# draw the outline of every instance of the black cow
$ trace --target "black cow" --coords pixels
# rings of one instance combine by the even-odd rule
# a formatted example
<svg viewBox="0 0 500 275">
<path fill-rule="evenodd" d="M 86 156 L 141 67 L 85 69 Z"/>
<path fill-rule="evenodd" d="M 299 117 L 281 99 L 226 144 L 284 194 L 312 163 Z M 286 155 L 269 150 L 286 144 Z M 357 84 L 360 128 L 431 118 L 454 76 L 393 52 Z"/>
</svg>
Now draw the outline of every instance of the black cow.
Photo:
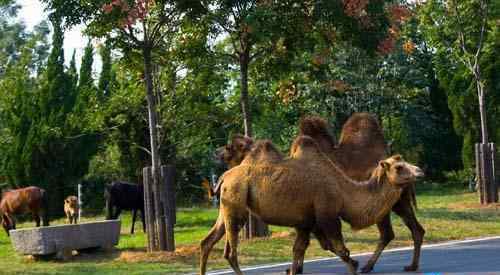
<svg viewBox="0 0 500 275">
<path fill-rule="evenodd" d="M 118 218 L 122 210 L 132 210 L 133 212 L 132 225 L 131 230 L 131 234 L 135 233 L 134 232 L 134 226 L 136 219 L 137 211 L 140 210 L 141 211 L 141 215 L 143 227 L 143 231 L 146 232 L 145 225 L 144 202 L 144 193 L 143 186 L 126 182 L 119 181 L 115 181 L 110 184 L 106 185 L 105 192 L 106 203 L 107 213 L 106 218 L 107 220 L 114 219 Z M 117 211 L 113 211 L 114 208 Z"/>
</svg>

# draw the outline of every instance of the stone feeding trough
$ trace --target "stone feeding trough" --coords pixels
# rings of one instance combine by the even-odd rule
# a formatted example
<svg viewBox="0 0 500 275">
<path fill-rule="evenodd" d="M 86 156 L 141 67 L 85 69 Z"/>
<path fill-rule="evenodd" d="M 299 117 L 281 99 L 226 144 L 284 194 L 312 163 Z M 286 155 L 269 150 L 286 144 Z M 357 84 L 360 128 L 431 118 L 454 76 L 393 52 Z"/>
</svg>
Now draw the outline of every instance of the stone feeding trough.
<svg viewBox="0 0 500 275">
<path fill-rule="evenodd" d="M 69 225 L 61 225 L 13 230 L 10 231 L 10 236 L 14 250 L 20 254 L 38 256 L 50 255 L 55 254 L 57 258 L 63 259 L 67 259 L 72 255 L 72 251 L 93 248 L 111 248 L 118 244 L 119 240 L 121 224 L 120 220 L 109 220 L 103 221 Z"/>
</svg>

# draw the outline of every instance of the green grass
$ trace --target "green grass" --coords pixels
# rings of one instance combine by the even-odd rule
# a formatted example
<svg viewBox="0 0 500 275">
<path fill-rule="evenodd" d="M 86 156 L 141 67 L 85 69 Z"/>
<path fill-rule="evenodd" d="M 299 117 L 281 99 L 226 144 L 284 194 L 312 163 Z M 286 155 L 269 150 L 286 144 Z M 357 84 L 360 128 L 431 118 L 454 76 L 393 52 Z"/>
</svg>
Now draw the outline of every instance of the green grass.
<svg viewBox="0 0 500 275">
<path fill-rule="evenodd" d="M 15 254 L 9 240 L 4 232 L 0 232 L 0 274 L 148 274 L 167 274 L 195 272 L 198 264 L 198 243 L 205 236 L 215 220 L 217 213 L 217 209 L 195 208 L 184 208 L 178 210 L 178 222 L 176 226 L 176 253 L 146 253 L 144 248 L 146 241 L 140 223 L 136 224 L 136 235 L 129 235 L 131 215 L 122 215 L 122 232 L 119 246 L 113 251 L 102 251 L 91 254 L 81 254 L 66 263 L 53 260 L 34 260 Z M 427 232 L 425 239 L 426 243 L 495 235 L 500 235 L 500 209 L 496 206 L 485 208 L 478 207 L 476 193 L 467 193 L 463 189 L 429 184 L 419 186 L 418 195 L 419 208 L 417 215 Z M 274 237 L 241 242 L 240 251 L 240 261 L 243 266 L 262 263 L 290 261 L 293 239 L 293 230 L 281 227 L 271 227 Z M 352 232 L 348 226 L 344 225 L 344 235 L 348 246 L 353 253 L 374 250 L 378 239 L 378 233 L 375 226 L 358 232 Z M 394 215 L 393 222 L 396 238 L 388 247 L 406 246 L 412 244 L 410 233 L 398 217 Z M 209 262 L 209 269 L 229 268 L 222 256 L 223 246 L 221 240 L 212 253 Z M 330 257 L 332 254 L 322 250 L 314 239 L 306 254 L 307 258 Z M 20 225 L 20 227 L 31 227 L 34 223 L 28 222 Z M 51 222 L 52 224 L 63 223 L 63 219 Z M 102 219 L 102 217 L 96 217 L 88 220 Z"/>
</svg>

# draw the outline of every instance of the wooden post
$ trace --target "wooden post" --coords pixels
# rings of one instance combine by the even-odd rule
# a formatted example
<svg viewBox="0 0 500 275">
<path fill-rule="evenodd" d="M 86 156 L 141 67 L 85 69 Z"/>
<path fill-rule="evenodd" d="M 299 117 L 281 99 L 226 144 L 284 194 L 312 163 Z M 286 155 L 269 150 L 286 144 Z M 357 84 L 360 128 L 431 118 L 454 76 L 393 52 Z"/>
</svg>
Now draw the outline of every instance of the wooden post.
<svg viewBox="0 0 500 275">
<path fill-rule="evenodd" d="M 480 200 L 481 204 L 486 204 L 491 203 L 498 202 L 498 187 L 496 182 L 495 169 L 495 148 L 494 144 L 490 143 L 488 144 L 476 144 L 476 173 L 479 177 L 480 187 Z"/>
<path fill-rule="evenodd" d="M 164 214 L 164 209 L 162 205 L 162 198 L 161 194 L 162 184 L 161 178 L 155 186 L 154 181 L 151 185 L 153 188 L 153 193 L 155 213 L 154 214 L 155 221 L 154 223 L 156 227 L 157 233 L 157 238 L 160 251 L 166 251 L 166 223 L 164 218 L 165 212 Z"/>
<path fill-rule="evenodd" d="M 483 204 L 485 203 L 484 198 L 484 187 L 483 182 L 481 178 L 481 173 L 482 175 L 481 169 L 482 165 L 481 164 L 481 151 L 480 153 L 481 148 L 479 143 L 475 143 L 475 159 L 476 167 L 475 165 L 476 179 L 476 184 L 478 185 L 478 189 L 479 193 L 480 203 Z"/>
<path fill-rule="evenodd" d="M 77 186 L 78 204 L 78 218 L 77 216 L 78 223 L 81 223 L 82 209 L 82 184 L 80 183 L 79 182 Z"/>
<path fill-rule="evenodd" d="M 174 226 L 176 222 L 175 203 L 175 168 L 172 166 L 162 166 L 160 169 L 160 180 L 156 186 L 154 183 L 152 169 L 150 166 L 143 169 L 143 180 L 145 204 L 146 229 L 148 236 L 148 251 L 175 251 Z"/>
<path fill-rule="evenodd" d="M 145 213 L 142 213 L 145 215 L 146 229 L 148 240 L 148 252 L 152 252 L 157 250 L 156 234 L 156 230 L 154 220 L 154 205 L 152 199 L 153 199 L 151 187 L 152 183 L 151 167 L 144 167 L 143 170 L 143 183 L 144 193 Z"/>
<path fill-rule="evenodd" d="M 491 203 L 495 203 L 499 201 L 498 192 L 498 188 L 496 176 L 496 169 L 495 165 L 496 155 L 496 149 L 494 143 L 490 143 L 487 145 L 488 151 L 488 164 L 489 162 L 488 169 L 490 182 L 489 187 L 490 185 L 490 201 Z"/>
<path fill-rule="evenodd" d="M 162 201 L 164 209 L 164 219 L 166 226 L 166 230 L 165 234 L 166 239 L 166 243 L 165 243 L 167 251 L 175 251 L 174 226 L 176 222 L 176 216 L 175 193 L 175 167 L 170 165 L 166 166 L 161 166 L 161 176 L 163 180 L 162 189 Z"/>
</svg>

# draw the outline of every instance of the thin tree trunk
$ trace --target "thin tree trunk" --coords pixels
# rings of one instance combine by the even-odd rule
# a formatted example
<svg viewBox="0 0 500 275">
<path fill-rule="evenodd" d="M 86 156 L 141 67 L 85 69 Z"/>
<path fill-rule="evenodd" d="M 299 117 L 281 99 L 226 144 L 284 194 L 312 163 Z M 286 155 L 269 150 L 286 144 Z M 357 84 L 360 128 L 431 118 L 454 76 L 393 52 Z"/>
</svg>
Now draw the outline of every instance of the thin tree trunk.
<svg viewBox="0 0 500 275">
<path fill-rule="evenodd" d="M 150 140 L 152 164 L 152 171 L 153 185 L 158 191 L 160 184 L 160 170 L 161 162 L 158 149 L 157 112 L 156 100 L 154 96 L 152 73 L 152 65 L 151 48 L 146 44 L 143 49 L 144 65 L 144 78 L 146 89 L 146 95 L 148 107 L 148 112 L 150 136 Z M 154 196 L 154 203 L 156 211 L 157 222 L 157 226 L 159 234 L 159 246 L 160 250 L 165 250 L 165 235 L 163 223 L 164 221 L 161 217 L 163 213 L 158 213 L 162 208 L 160 204 L 160 195 L 157 191 Z"/>
<path fill-rule="evenodd" d="M 241 99 L 240 97 L 243 117 L 244 128 L 244 132 L 246 136 L 250 137 L 253 135 L 252 130 L 252 120 L 249 100 L 248 91 L 248 68 L 250 60 L 249 50 L 244 50 L 240 55 L 240 77 Z"/>
<path fill-rule="evenodd" d="M 479 104 L 480 120 L 481 126 L 482 142 L 483 144 L 487 144 L 489 140 L 488 133 L 487 124 L 487 120 L 485 104 L 484 93 L 484 88 L 480 80 L 476 80 L 477 84 L 477 89 Z"/>
</svg>

